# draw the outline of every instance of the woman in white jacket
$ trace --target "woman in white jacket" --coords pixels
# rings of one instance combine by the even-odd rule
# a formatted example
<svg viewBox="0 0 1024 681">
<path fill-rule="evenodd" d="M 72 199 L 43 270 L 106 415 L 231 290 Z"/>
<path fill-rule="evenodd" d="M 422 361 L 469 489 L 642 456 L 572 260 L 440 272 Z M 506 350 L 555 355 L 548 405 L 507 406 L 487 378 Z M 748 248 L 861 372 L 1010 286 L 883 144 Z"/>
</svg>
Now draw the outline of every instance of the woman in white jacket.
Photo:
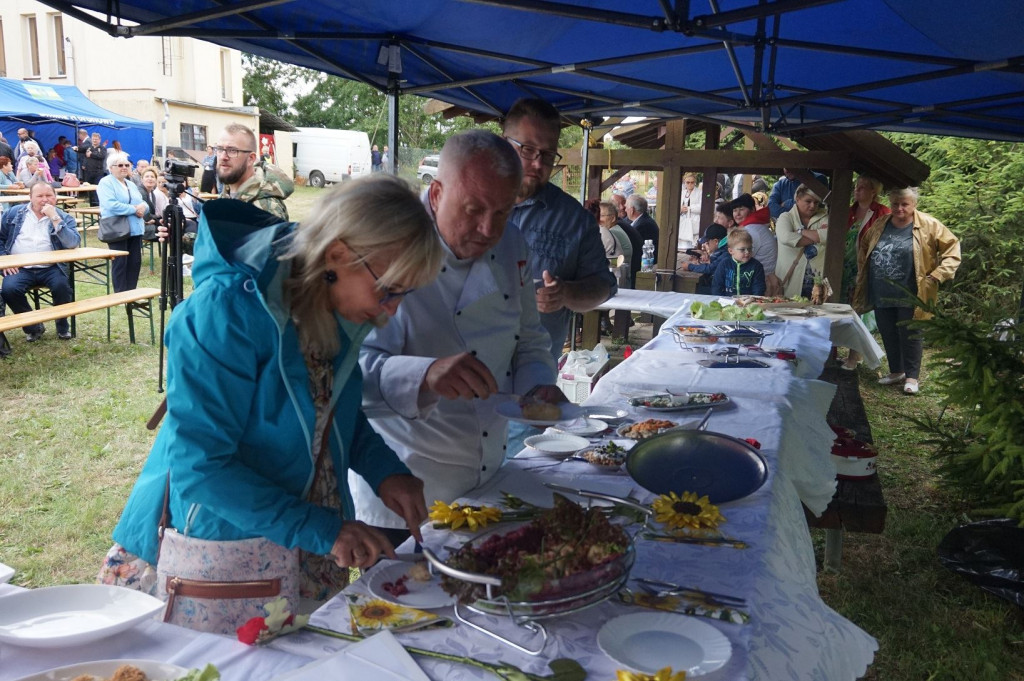
<svg viewBox="0 0 1024 681">
<path fill-rule="evenodd" d="M 795 192 L 794 207 L 779 216 L 776 225 L 776 234 L 778 242 L 778 254 L 775 271 L 782 283 L 783 295 L 788 298 L 799 296 L 809 297 L 814 277 L 823 275 L 827 237 L 827 213 L 822 206 L 820 198 L 802 183 Z"/>
<path fill-rule="evenodd" d="M 692 247 L 696 242 L 699 236 L 702 194 L 702 186 L 698 184 L 696 175 L 690 171 L 683 175 L 683 185 L 681 195 L 680 213 L 678 239 L 678 248 L 681 250 Z"/>
</svg>

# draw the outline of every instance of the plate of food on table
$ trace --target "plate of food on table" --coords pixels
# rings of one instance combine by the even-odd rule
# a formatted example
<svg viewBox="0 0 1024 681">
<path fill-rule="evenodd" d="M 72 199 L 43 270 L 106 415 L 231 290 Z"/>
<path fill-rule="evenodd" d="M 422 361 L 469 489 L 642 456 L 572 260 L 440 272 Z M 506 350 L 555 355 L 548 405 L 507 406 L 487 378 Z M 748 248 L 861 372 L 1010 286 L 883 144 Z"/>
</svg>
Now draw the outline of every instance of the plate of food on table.
<svg viewBox="0 0 1024 681">
<path fill-rule="evenodd" d="M 671 393 L 665 392 L 629 397 L 628 401 L 631 406 L 640 407 L 652 411 L 670 412 L 705 408 L 728 404 L 731 400 L 722 392 L 699 392 Z"/>
<path fill-rule="evenodd" d="M 610 441 L 602 444 L 596 444 L 582 449 L 574 454 L 571 458 L 590 464 L 600 471 L 620 471 L 628 454 L 630 442 L 620 442 Z"/>
<path fill-rule="evenodd" d="M 416 562 L 400 561 L 385 561 L 370 574 L 367 587 L 372 595 L 382 600 L 396 604 L 414 608 L 425 609 L 439 608 L 451 605 L 454 599 L 441 588 L 439 578 L 430 572 L 425 560 Z"/>
<path fill-rule="evenodd" d="M 52 669 L 18 679 L 18 681 L 215 681 L 221 677 L 214 665 L 208 665 L 203 669 L 189 669 L 160 661 L 139 659 L 115 659 L 84 662 Z"/>
<path fill-rule="evenodd" d="M 617 430 L 617 434 L 623 437 L 634 440 L 643 440 L 660 434 L 666 430 L 676 427 L 678 423 L 664 419 L 647 419 L 645 420 L 620 426 Z"/>
<path fill-rule="evenodd" d="M 499 403 L 495 409 L 496 413 L 510 420 L 536 426 L 549 426 L 578 419 L 584 415 L 583 409 L 579 406 L 570 402 L 554 403 L 524 398 L 518 401 L 510 400 Z"/>
</svg>

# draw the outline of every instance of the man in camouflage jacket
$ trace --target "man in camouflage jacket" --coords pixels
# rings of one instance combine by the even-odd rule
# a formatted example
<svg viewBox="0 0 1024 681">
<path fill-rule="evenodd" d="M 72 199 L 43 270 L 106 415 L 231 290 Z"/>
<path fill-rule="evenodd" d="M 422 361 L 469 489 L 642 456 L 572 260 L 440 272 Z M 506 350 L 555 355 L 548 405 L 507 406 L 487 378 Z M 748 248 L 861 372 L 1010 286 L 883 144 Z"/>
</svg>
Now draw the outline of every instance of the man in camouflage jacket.
<svg viewBox="0 0 1024 681">
<path fill-rule="evenodd" d="M 225 185 L 220 198 L 232 198 L 250 203 L 285 220 L 289 219 L 284 201 L 294 190 L 293 180 L 275 166 L 258 162 L 258 155 L 256 137 L 250 129 L 240 124 L 230 124 L 223 132 L 215 148 L 217 178 Z"/>
</svg>

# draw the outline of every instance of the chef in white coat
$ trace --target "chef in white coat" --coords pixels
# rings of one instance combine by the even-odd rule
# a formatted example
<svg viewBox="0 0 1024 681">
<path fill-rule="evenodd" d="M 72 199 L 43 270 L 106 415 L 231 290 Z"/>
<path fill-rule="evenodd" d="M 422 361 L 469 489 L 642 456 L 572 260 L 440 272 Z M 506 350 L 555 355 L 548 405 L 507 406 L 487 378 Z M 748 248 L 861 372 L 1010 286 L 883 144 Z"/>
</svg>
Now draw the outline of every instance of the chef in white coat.
<svg viewBox="0 0 1024 681">
<path fill-rule="evenodd" d="M 491 478 L 505 459 L 507 420 L 494 411 L 503 398 L 496 393 L 523 394 L 542 385 L 540 392 L 556 399 L 555 368 L 550 351 L 551 340 L 539 320 L 526 243 L 517 228 L 506 224 L 520 186 L 522 169 L 518 155 L 507 142 L 487 131 L 474 130 L 451 137 L 442 149 L 437 176 L 425 196 L 446 253 L 438 278 L 431 284 L 408 295 L 392 320 L 366 337 L 359 359 L 364 376 L 363 407 L 372 424 L 423 484 L 428 507 L 437 499 L 448 503 Z M 385 507 L 362 479 L 352 472 L 350 482 L 359 520 L 381 528 L 404 528 L 403 520 Z"/>
</svg>

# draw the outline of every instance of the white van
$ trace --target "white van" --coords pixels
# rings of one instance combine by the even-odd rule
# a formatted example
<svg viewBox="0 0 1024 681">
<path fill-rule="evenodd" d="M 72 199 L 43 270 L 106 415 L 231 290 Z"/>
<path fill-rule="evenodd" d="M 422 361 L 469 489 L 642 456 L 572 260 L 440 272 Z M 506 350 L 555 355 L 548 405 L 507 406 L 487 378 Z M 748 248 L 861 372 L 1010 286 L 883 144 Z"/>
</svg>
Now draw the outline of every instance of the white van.
<svg viewBox="0 0 1024 681">
<path fill-rule="evenodd" d="M 291 132 L 296 177 L 305 178 L 309 186 L 322 187 L 327 183 L 338 182 L 371 174 L 371 162 L 370 145 L 368 135 L 362 131 L 318 128 L 298 128 L 296 132 Z"/>
</svg>

